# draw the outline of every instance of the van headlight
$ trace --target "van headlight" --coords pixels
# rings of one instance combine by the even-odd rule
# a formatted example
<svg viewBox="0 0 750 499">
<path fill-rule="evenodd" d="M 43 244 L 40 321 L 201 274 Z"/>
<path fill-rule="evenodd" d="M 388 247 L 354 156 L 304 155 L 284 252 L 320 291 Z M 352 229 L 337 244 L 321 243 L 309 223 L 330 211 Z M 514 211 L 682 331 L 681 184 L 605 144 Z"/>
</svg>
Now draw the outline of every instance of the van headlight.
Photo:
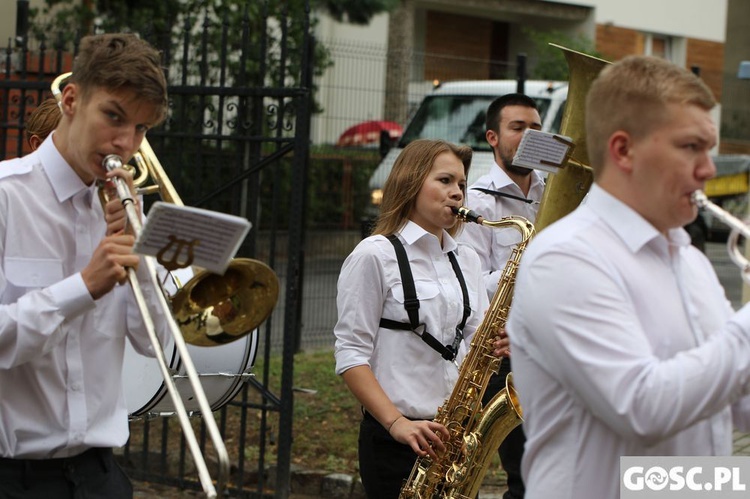
<svg viewBox="0 0 750 499">
<path fill-rule="evenodd" d="M 375 189 L 371 191 L 371 204 L 375 206 L 380 206 L 381 202 L 382 204 L 382 200 L 383 194 L 382 189 Z"/>
</svg>

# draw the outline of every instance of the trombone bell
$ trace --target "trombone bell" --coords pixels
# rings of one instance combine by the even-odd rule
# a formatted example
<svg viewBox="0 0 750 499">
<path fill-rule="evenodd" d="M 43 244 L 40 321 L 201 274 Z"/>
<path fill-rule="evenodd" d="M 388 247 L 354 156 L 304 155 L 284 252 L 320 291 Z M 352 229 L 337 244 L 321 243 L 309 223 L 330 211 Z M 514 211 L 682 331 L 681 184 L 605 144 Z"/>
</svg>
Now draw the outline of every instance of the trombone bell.
<svg viewBox="0 0 750 499">
<path fill-rule="evenodd" d="M 172 299 L 173 315 L 187 343 L 200 346 L 214 346 L 228 343 L 241 338 L 250 333 L 268 318 L 272 311 L 278 298 L 279 285 L 277 276 L 268 266 L 256 260 L 236 257 L 230 264 L 223 276 L 200 270 Z"/>
</svg>

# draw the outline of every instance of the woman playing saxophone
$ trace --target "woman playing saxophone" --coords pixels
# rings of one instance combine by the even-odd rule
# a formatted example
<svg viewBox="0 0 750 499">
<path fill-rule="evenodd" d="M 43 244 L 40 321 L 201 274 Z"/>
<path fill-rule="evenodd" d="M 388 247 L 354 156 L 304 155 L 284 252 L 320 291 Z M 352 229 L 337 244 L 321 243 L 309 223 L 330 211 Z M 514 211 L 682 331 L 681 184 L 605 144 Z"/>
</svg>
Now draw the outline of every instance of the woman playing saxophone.
<svg viewBox="0 0 750 499">
<path fill-rule="evenodd" d="M 336 337 L 336 371 L 364 408 L 359 437 L 359 458 L 362 481 L 369 498 L 396 499 L 418 456 L 436 458 L 445 448 L 442 442 L 450 436 L 444 425 L 432 421 L 437 409 L 450 393 L 458 377 L 458 368 L 488 305 L 478 257 L 471 248 L 458 244 L 453 237 L 460 227 L 453 210 L 463 205 L 472 150 L 442 141 L 418 140 L 406 147 L 396 161 L 384 188 L 381 215 L 372 235 L 361 242 L 344 262 L 339 279 L 337 303 L 339 316 L 334 332 Z M 493 353 L 498 356 L 508 349 L 507 339 L 496 338 Z"/>
</svg>

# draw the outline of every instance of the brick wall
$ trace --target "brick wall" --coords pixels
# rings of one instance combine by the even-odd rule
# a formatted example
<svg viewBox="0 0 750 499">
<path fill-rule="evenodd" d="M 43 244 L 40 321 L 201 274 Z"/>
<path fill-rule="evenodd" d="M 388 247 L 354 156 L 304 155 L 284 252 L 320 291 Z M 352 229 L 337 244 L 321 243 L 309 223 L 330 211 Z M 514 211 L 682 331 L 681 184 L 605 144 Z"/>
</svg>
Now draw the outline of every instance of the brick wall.
<svg viewBox="0 0 750 499">
<path fill-rule="evenodd" d="M 738 139 L 722 139 L 720 144 L 719 151 L 720 154 L 750 154 L 750 141 L 745 141 Z"/>
<path fill-rule="evenodd" d="M 687 67 L 690 68 L 697 65 L 700 69 L 700 76 L 712 91 L 716 100 L 720 103 L 722 95 L 722 87 L 724 56 L 724 47 L 723 43 L 694 39 L 691 38 L 687 40 Z"/>
<path fill-rule="evenodd" d="M 612 61 L 618 60 L 628 55 L 637 54 L 642 54 L 644 50 L 644 44 L 643 35 L 634 30 L 608 25 L 599 24 L 596 28 L 596 48 L 602 54 L 605 59 Z"/>
<path fill-rule="evenodd" d="M 425 54 L 440 54 L 440 56 L 426 55 L 424 63 L 424 80 L 431 80 L 438 79 L 445 81 L 460 79 L 486 79 L 490 77 L 489 62 L 491 57 L 492 33 L 492 21 L 484 19 L 428 10 L 426 20 Z"/>
<path fill-rule="evenodd" d="M 51 97 L 50 84 L 57 76 L 71 70 L 73 54 L 58 52 L 47 52 L 42 59 L 38 53 L 27 53 L 25 65 L 22 69 L 18 63 L 12 71 L 0 70 L 0 80 L 23 82 L 24 89 L 15 88 L 11 85 L 0 90 L 0 114 L 3 120 L 0 124 L 0 143 L 0 159 L 10 159 L 32 152 L 24 136 L 24 125 L 30 115 L 40 102 L 46 98 Z"/>
<path fill-rule="evenodd" d="M 724 43 L 688 38 L 687 44 L 686 67 L 690 69 L 695 66 L 699 68 L 701 77 L 712 91 L 717 101 L 721 103 L 724 56 Z M 644 38 L 642 34 L 634 30 L 606 25 L 597 25 L 596 34 L 596 48 L 608 60 L 615 61 L 631 54 L 642 54 L 644 50 Z M 750 153 L 750 143 L 739 141 L 732 141 L 722 140 L 720 147 L 720 154 L 745 154 Z"/>
</svg>

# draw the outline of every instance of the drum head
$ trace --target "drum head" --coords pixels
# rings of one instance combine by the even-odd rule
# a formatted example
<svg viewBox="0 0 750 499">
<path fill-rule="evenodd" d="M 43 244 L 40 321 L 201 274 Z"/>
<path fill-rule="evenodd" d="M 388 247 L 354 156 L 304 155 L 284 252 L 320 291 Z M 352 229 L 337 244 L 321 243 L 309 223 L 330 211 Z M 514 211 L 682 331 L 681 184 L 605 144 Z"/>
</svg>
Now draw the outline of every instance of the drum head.
<svg viewBox="0 0 750 499">
<path fill-rule="evenodd" d="M 234 398 L 241 388 L 244 380 L 242 375 L 249 372 L 254 364 L 257 353 L 259 330 L 255 329 L 252 333 L 231 343 L 212 347 L 206 347 L 187 345 L 188 351 L 195 367 L 212 411 L 218 410 Z M 129 414 L 133 416 L 152 415 L 172 415 L 175 411 L 175 407 L 163 381 L 157 359 L 139 355 L 128 341 L 126 345 L 125 360 L 123 366 L 123 387 Z M 200 412 L 200 407 L 194 396 L 190 381 L 186 378 L 183 364 L 171 340 L 164 352 L 171 371 L 176 372 L 175 385 L 188 412 Z"/>
</svg>

